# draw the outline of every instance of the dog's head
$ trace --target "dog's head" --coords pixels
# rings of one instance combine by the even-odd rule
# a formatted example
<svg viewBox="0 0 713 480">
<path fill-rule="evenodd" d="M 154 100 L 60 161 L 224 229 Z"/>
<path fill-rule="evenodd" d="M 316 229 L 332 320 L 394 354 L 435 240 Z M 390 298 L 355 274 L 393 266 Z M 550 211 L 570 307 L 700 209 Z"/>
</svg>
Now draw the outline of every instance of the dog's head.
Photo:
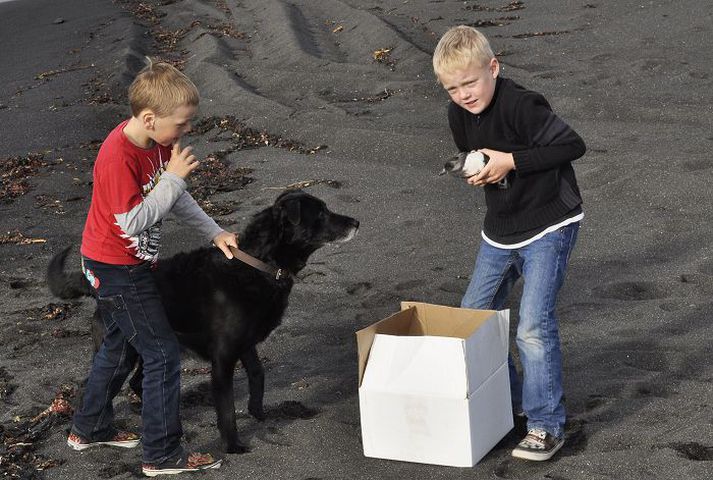
<svg viewBox="0 0 713 480">
<path fill-rule="evenodd" d="M 330 211 L 323 201 L 301 190 L 289 190 L 282 193 L 275 201 L 273 205 L 256 214 L 246 227 L 239 239 L 241 249 L 265 262 L 295 274 L 303 268 L 312 253 L 326 244 L 334 242 L 345 242 L 353 238 L 360 224 L 356 219 Z"/>
<path fill-rule="evenodd" d="M 330 211 L 324 201 L 301 190 L 288 190 L 279 196 L 272 207 L 273 217 L 281 231 L 282 242 L 314 250 L 328 243 L 335 242 L 345 242 L 351 240 L 358 230 L 359 223 L 356 219 Z"/>
</svg>

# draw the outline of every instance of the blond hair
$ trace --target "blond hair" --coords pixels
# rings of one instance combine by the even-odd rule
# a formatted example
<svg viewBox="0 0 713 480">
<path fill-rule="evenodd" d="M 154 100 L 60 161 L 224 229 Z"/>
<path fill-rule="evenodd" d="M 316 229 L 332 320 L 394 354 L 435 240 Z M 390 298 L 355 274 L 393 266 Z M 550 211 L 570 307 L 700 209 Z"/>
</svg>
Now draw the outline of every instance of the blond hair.
<svg viewBox="0 0 713 480">
<path fill-rule="evenodd" d="M 154 63 L 147 57 L 149 64 L 140 71 L 130 86 L 128 92 L 128 96 L 132 114 L 135 118 L 142 111 L 148 109 L 153 111 L 159 117 L 169 116 L 177 108 L 183 106 L 197 106 L 200 98 L 197 88 L 188 77 L 170 64 L 163 62 Z"/>
<path fill-rule="evenodd" d="M 471 65 L 484 66 L 495 56 L 487 39 L 482 33 L 472 27 L 464 25 L 460 25 L 451 28 L 442 36 L 437 45 L 432 58 L 434 72 L 439 79 L 442 73 L 448 73 L 454 70 L 466 68 Z"/>
</svg>

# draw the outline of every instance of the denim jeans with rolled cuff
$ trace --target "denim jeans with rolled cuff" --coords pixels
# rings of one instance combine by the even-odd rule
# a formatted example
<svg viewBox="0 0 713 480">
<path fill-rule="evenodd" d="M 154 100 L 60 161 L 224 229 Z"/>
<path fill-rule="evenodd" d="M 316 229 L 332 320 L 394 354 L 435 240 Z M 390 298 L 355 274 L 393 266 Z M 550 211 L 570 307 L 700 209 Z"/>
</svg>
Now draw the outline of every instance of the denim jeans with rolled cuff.
<svg viewBox="0 0 713 480">
<path fill-rule="evenodd" d="M 86 276 L 93 284 L 98 306 L 105 328 L 103 343 L 94 357 L 81 408 L 74 414 L 72 432 L 89 441 L 103 441 L 111 438 L 116 431 L 112 424 L 114 415 L 112 402 L 135 364 L 138 354 L 143 359 L 142 430 L 143 462 L 153 464 L 160 464 L 183 453 L 181 444 L 182 430 L 180 418 L 180 350 L 178 341 L 169 323 L 148 263 L 137 265 L 111 265 L 83 258 L 83 268 Z"/>
<path fill-rule="evenodd" d="M 523 411 L 527 418 L 528 429 L 537 428 L 543 429 L 555 437 L 563 437 L 566 413 L 563 401 L 562 372 L 562 358 L 556 310 L 557 296 L 563 284 L 570 255 L 576 242 L 580 224 L 575 222 L 547 234 L 543 237 L 523 247 L 515 249 L 501 249 L 482 241 L 471 280 L 461 303 L 464 308 L 501 310 L 515 282 L 522 276 L 524 281 L 519 313 L 516 339 L 523 375 L 521 383 L 510 355 L 508 359 L 513 407 L 515 412 Z"/>
</svg>

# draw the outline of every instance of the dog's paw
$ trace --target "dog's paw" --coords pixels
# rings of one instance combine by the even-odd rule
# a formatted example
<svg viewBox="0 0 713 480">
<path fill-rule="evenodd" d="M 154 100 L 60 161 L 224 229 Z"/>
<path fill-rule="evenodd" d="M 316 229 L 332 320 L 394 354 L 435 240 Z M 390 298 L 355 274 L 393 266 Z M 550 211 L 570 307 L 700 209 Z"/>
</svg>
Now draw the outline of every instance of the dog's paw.
<svg viewBox="0 0 713 480">
<path fill-rule="evenodd" d="M 248 409 L 249 413 L 257 420 L 261 422 L 266 420 L 266 415 L 264 410 L 262 406 L 255 407 L 253 406 L 249 406 Z"/>
<path fill-rule="evenodd" d="M 239 442 L 235 442 L 229 445 L 228 445 L 226 449 L 226 453 L 233 454 L 241 454 L 248 453 L 251 449 L 246 445 Z"/>
</svg>

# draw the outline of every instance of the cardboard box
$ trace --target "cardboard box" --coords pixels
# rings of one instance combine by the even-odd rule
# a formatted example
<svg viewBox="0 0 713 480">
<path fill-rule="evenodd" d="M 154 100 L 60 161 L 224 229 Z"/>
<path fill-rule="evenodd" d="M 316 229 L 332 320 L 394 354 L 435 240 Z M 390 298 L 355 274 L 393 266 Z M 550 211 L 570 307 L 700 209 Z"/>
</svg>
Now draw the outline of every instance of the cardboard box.
<svg viewBox="0 0 713 480">
<path fill-rule="evenodd" d="M 489 311 L 465 309 L 403 301 L 400 312 L 357 332 L 359 363 L 359 395 L 364 456 L 371 457 L 461 467 L 472 467 L 498 443 L 513 427 L 507 359 L 508 351 L 509 311 Z"/>
</svg>

